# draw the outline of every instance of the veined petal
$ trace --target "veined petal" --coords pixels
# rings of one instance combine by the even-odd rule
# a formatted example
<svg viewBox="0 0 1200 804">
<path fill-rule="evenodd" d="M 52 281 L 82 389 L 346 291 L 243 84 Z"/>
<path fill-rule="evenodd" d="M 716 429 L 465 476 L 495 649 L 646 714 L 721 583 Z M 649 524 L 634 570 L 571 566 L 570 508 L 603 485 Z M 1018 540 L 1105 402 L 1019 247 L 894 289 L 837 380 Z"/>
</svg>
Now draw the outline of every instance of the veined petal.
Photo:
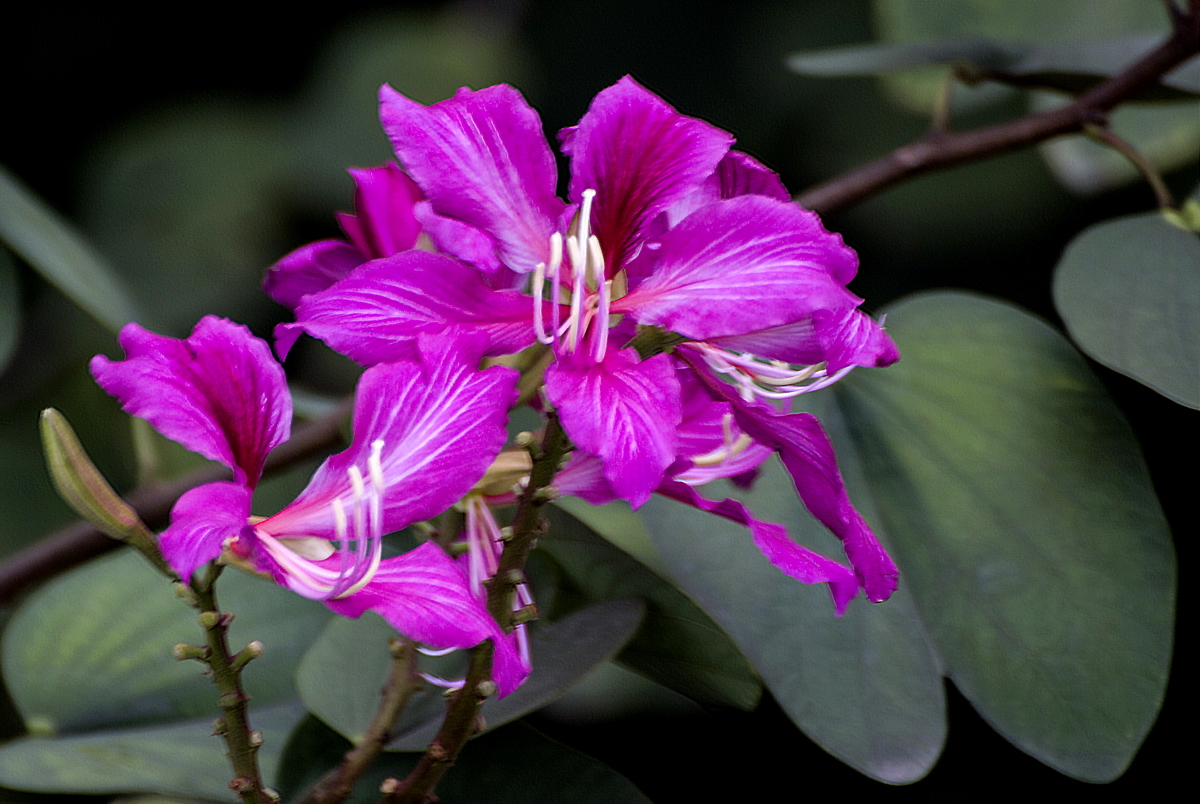
<svg viewBox="0 0 1200 804">
<path fill-rule="evenodd" d="M 773 449 L 754 441 L 737 426 L 731 405 L 727 402 L 714 400 L 687 365 L 678 360 L 676 375 L 681 389 L 682 401 L 682 420 L 678 430 L 679 438 L 678 455 L 688 460 L 691 466 L 673 475 L 673 479 L 693 486 L 702 485 L 717 479 L 739 476 L 754 471 L 774 453 Z"/>
<path fill-rule="evenodd" d="M 555 196 L 557 169 L 538 116 L 514 87 L 499 85 L 476 91 L 463 88 L 452 98 L 426 107 L 407 98 L 386 85 L 380 91 L 380 116 L 385 130 L 406 170 L 416 180 L 438 214 L 461 220 L 493 236 L 500 261 L 516 272 L 528 273 L 540 262 L 548 262 L 549 238 L 564 204 Z"/>
<path fill-rule="evenodd" d="M 738 335 L 709 339 L 711 344 L 730 350 L 750 353 L 759 357 L 801 365 L 812 365 L 826 361 L 828 372 L 833 373 L 847 366 L 884 367 L 897 361 L 900 355 L 894 342 L 881 326 L 859 309 L 837 310 L 818 310 L 810 317 L 793 323 Z"/>
<path fill-rule="evenodd" d="M 842 541 L 843 547 L 869 599 L 876 603 L 886 600 L 897 587 L 897 567 L 849 500 L 831 443 L 817 419 L 808 413 L 784 413 L 760 403 L 748 403 L 741 399 L 735 388 L 711 376 L 700 360 L 693 359 L 687 350 L 682 348 L 675 352 L 692 364 L 698 377 L 714 395 L 731 403 L 739 426 L 757 441 L 775 448 L 792 478 L 803 503 L 813 515 Z"/>
<path fill-rule="evenodd" d="M 248 519 L 250 512 L 251 490 L 242 484 L 227 482 L 215 482 L 196 487 L 184 493 L 175 504 L 171 513 L 171 525 L 159 536 L 159 544 L 165 560 L 185 582 L 189 580 L 196 569 L 219 556 L 226 541 L 249 530 Z"/>
<path fill-rule="evenodd" d="M 409 361 L 375 366 L 365 371 L 358 385 L 353 426 L 354 436 L 351 448 L 327 459 L 317 470 L 308 486 L 290 506 L 257 526 L 258 530 L 277 536 L 315 536 L 332 539 L 335 532 L 331 506 L 337 498 L 345 510 L 352 510 L 355 497 L 348 471 L 355 465 L 363 476 L 367 493 L 377 491 L 368 466 L 375 441 L 383 441 L 379 457 L 383 478 L 382 501 L 383 533 L 399 530 L 412 522 L 436 516 L 463 496 L 484 473 L 506 441 L 507 412 L 516 399 L 517 372 L 498 366 L 479 372 L 458 354 L 427 355 L 429 366 Z"/>
<path fill-rule="evenodd" d="M 618 496 L 605 476 L 603 460 L 597 456 L 578 449 L 572 451 L 568 462 L 555 476 L 553 483 L 555 488 L 563 495 L 579 497 L 592 505 L 602 505 L 617 500 Z"/>
<path fill-rule="evenodd" d="M 363 365 L 416 359 L 415 343 L 419 335 L 445 332 L 486 335 L 485 356 L 514 353 L 534 343 L 532 298 L 514 290 L 494 290 L 477 270 L 450 258 L 421 251 L 410 251 L 364 264 L 350 276 L 324 292 L 307 296 L 297 310 L 297 323 L 283 326 L 284 333 L 300 328 Z"/>
<path fill-rule="evenodd" d="M 604 463 L 605 475 L 616 493 L 636 508 L 645 502 L 661 480 L 664 472 L 675 460 L 678 442 L 677 429 L 681 419 L 679 388 L 674 369 L 667 355 L 658 355 L 640 362 L 634 349 L 610 349 L 601 363 L 590 361 L 590 348 L 583 348 L 572 356 L 562 357 L 545 372 L 545 387 L 548 398 L 560 412 L 563 426 L 573 443 L 585 451 L 600 456 Z"/>
<path fill-rule="evenodd" d="M 658 493 L 675 500 L 723 517 L 746 527 L 750 530 L 755 543 L 771 563 L 787 575 L 807 584 L 827 583 L 838 616 L 842 615 L 849 601 L 858 594 L 858 581 L 850 569 L 837 562 L 813 552 L 793 541 L 782 526 L 759 521 L 740 503 L 731 499 L 716 502 L 705 499 L 691 487 L 679 482 L 667 480 L 658 488 Z"/>
<path fill-rule="evenodd" d="M 791 198 L 778 175 L 747 154 L 731 149 L 722 159 L 713 173 L 697 188 L 667 210 L 667 226 L 673 226 L 701 207 L 717 201 L 747 195 L 760 195 L 783 202 L 790 202 Z"/>
<path fill-rule="evenodd" d="M 700 120 L 682 115 L 665 102 L 627 76 L 598 94 L 577 126 L 561 135 L 563 151 L 571 157 L 570 197 L 578 202 L 587 188 L 596 190 L 592 211 L 593 229 L 609 262 L 610 275 L 615 273 L 636 254 L 648 225 L 659 214 L 688 194 L 712 173 L 733 142 L 733 136 Z"/>
<path fill-rule="evenodd" d="M 344 616 L 356 618 L 368 610 L 375 611 L 396 630 L 410 639 L 436 649 L 455 649 L 472 647 L 489 638 L 493 639 L 496 651 L 492 675 L 502 696 L 517 688 L 529 672 L 487 611 L 471 592 L 461 569 L 435 544 L 428 542 L 405 554 L 384 560 L 370 582 L 361 590 L 345 598 L 326 601 L 327 607 Z"/>
<path fill-rule="evenodd" d="M 836 276 L 857 259 L 838 235 L 826 232 L 815 215 L 792 205 L 754 194 L 709 204 L 663 234 L 653 273 L 626 296 L 613 302 L 612 311 L 628 313 L 642 324 L 653 324 L 697 340 L 756 331 L 810 317 L 817 309 L 838 310 L 854 308 L 862 301 L 846 290 Z"/>
<path fill-rule="evenodd" d="M 258 482 L 267 453 L 288 437 L 293 412 L 283 369 L 274 359 L 266 343 L 251 335 L 248 328 L 211 315 L 200 320 L 187 340 L 181 340 L 154 334 L 133 323 L 124 326 L 118 339 L 128 358 L 115 362 L 101 355 L 94 357 L 89 367 L 99 386 L 120 401 L 124 410 L 151 423 L 159 432 L 195 452 L 233 468 L 236 481 L 252 487 Z"/>
<path fill-rule="evenodd" d="M 414 214 L 414 205 L 422 200 L 420 188 L 394 164 L 388 163 L 379 167 L 348 170 L 356 183 L 355 204 L 356 216 L 338 212 L 336 216 L 342 229 L 367 260 L 390 256 L 413 247 L 420 232 L 420 226 Z"/>
<path fill-rule="evenodd" d="M 322 291 L 344 278 L 365 259 L 360 251 L 353 245 L 337 240 L 322 240 L 304 246 L 288 254 L 268 269 L 263 282 L 263 290 L 278 303 L 294 311 L 305 295 Z"/>
</svg>

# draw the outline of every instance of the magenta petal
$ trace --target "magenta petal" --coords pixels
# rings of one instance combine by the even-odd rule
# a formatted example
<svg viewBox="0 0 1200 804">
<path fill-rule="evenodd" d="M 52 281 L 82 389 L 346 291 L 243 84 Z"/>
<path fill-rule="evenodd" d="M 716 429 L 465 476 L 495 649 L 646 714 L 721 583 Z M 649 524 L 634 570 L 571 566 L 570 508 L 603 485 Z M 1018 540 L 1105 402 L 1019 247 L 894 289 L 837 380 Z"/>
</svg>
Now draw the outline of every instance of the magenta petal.
<svg viewBox="0 0 1200 804">
<path fill-rule="evenodd" d="M 826 232 L 815 216 L 794 205 L 752 194 L 707 205 L 664 234 L 653 272 L 630 293 L 612 304 L 612 311 L 629 313 L 640 323 L 653 324 L 697 340 L 751 332 L 800 320 L 821 309 L 836 310 L 853 308 L 861 302 L 835 276 L 840 264 L 855 260 L 854 253 L 842 243 L 840 236 Z"/>
<path fill-rule="evenodd" d="M 317 470 L 308 486 L 290 506 L 257 526 L 259 530 L 281 537 L 310 535 L 333 539 L 334 527 L 331 505 L 338 498 L 346 511 L 353 510 L 354 498 L 349 472 L 351 466 L 359 467 L 369 491 L 373 486 L 367 466 L 375 440 L 383 441 L 380 457 L 385 487 L 383 494 L 383 532 L 391 532 L 440 513 L 460 499 L 485 472 L 506 441 L 507 412 L 516 399 L 517 372 L 500 366 L 479 372 L 463 360 L 446 355 L 428 367 L 412 362 L 379 365 L 365 371 L 358 385 L 353 427 L 354 436 L 351 448 L 327 459 Z"/>
<path fill-rule="evenodd" d="M 731 149 L 721 161 L 714 172 L 695 190 L 668 210 L 668 224 L 673 226 L 701 207 L 717 201 L 747 195 L 761 195 L 783 202 L 789 202 L 791 198 L 778 175 L 747 154 Z"/>
<path fill-rule="evenodd" d="M 253 487 L 258 481 L 267 452 L 287 439 L 293 413 L 283 368 L 274 360 L 266 343 L 251 335 L 246 327 L 209 315 L 197 324 L 188 340 L 181 340 L 154 334 L 133 323 L 124 326 L 118 339 L 128 358 L 114 362 L 101 355 L 94 357 L 89 367 L 99 386 L 120 401 L 125 411 L 150 422 L 159 432 L 203 456 L 233 468 L 236 480 Z"/>
<path fill-rule="evenodd" d="M 323 240 L 306 245 L 285 256 L 269 269 L 264 279 L 263 290 L 278 303 L 294 311 L 305 295 L 324 290 L 343 278 L 364 261 L 362 253 L 352 245 L 338 240 Z"/>
<path fill-rule="evenodd" d="M 411 251 L 367 263 L 328 291 L 306 297 L 297 311 L 297 322 L 278 334 L 286 335 L 299 326 L 337 351 L 364 365 L 416 358 L 415 344 L 418 336 L 443 332 L 485 335 L 485 356 L 514 353 L 534 343 L 532 298 L 514 290 L 494 290 L 477 270 L 450 258 L 421 251 Z"/>
<path fill-rule="evenodd" d="M 380 91 L 380 114 L 383 126 L 406 170 L 417 182 L 438 214 L 460 220 L 492 235 L 501 261 L 515 272 L 529 273 L 538 262 L 548 262 L 550 236 L 563 204 L 555 195 L 558 172 L 538 116 L 516 89 L 502 84 L 474 92 L 464 87 L 452 98 L 427 107 L 406 98 L 386 84 Z"/>
<path fill-rule="evenodd" d="M 680 421 L 680 394 L 674 368 L 667 355 L 658 355 L 641 362 L 633 349 L 611 349 L 600 364 L 594 363 L 577 353 L 572 357 L 562 357 L 545 372 L 545 387 L 548 398 L 560 412 L 564 429 L 574 444 L 586 452 L 600 456 L 604 463 L 605 475 L 616 493 L 636 508 L 645 502 L 675 459 L 678 440 L 676 431 Z"/>
<path fill-rule="evenodd" d="M 196 487 L 184 493 L 175 504 L 171 513 L 171 525 L 159 536 L 159 544 L 164 558 L 181 579 L 188 581 L 197 568 L 219 556 L 226 541 L 247 531 L 250 512 L 251 490 L 239 483 L 215 482 Z"/>
<path fill-rule="evenodd" d="M 579 202 L 585 189 L 597 191 L 592 215 L 594 228 L 613 274 L 634 256 L 649 222 L 697 187 L 716 167 L 733 142 L 732 136 L 698 119 L 682 115 L 661 99 L 627 76 L 597 95 L 578 125 L 562 136 L 562 148 L 571 158 L 570 198 Z"/>
<path fill-rule="evenodd" d="M 415 245 L 421 228 L 414 214 L 414 205 L 423 199 L 418 186 L 394 164 L 389 163 L 382 166 L 364 169 L 352 169 L 348 171 L 356 183 L 355 204 L 356 216 L 351 216 L 340 212 L 337 216 L 343 230 L 367 260 L 389 256 L 411 248 Z"/>
<path fill-rule="evenodd" d="M 384 560 L 372 580 L 361 590 L 345 598 L 326 601 L 327 607 L 344 616 L 356 618 L 368 610 L 374 611 L 400 633 L 415 641 L 436 649 L 470 648 L 489 638 L 494 639 L 496 650 L 493 675 L 502 696 L 520 686 L 529 671 L 522 663 L 480 601 L 471 593 L 465 576 L 455 563 L 435 544 L 428 542 L 405 554 Z"/>
<path fill-rule="evenodd" d="M 596 456 L 577 449 L 571 452 L 569 461 L 554 478 L 553 485 L 563 495 L 579 497 L 592 505 L 602 505 L 617 500 L 618 496 L 605 476 L 603 460 Z"/>
<path fill-rule="evenodd" d="M 828 372 L 833 373 L 847 366 L 881 367 L 890 365 L 899 359 L 899 352 L 894 342 L 881 326 L 859 309 L 834 311 L 818 310 L 811 317 L 793 323 L 739 335 L 709 339 L 711 344 L 727 349 L 799 365 L 812 365 L 826 361 Z"/>
<path fill-rule="evenodd" d="M 842 541 L 843 547 L 869 599 L 876 603 L 886 600 L 897 587 L 897 567 L 849 500 L 831 443 L 817 419 L 808 413 L 786 414 L 762 404 L 748 403 L 741 399 L 735 388 L 713 377 L 682 348 L 676 352 L 691 362 L 698 376 L 713 394 L 731 403 L 739 426 L 757 441 L 775 448 L 789 473 L 806 508 Z"/>
<path fill-rule="evenodd" d="M 659 494 L 731 520 L 748 528 L 756 544 L 770 563 L 786 574 L 806 584 L 827 583 L 838 616 L 842 615 L 849 601 L 858 594 L 858 581 L 851 570 L 839 563 L 807 549 L 793 541 L 783 526 L 759 521 L 741 504 L 731 498 L 716 502 L 705 499 L 692 488 L 682 483 L 667 480 L 657 490 Z"/>
</svg>

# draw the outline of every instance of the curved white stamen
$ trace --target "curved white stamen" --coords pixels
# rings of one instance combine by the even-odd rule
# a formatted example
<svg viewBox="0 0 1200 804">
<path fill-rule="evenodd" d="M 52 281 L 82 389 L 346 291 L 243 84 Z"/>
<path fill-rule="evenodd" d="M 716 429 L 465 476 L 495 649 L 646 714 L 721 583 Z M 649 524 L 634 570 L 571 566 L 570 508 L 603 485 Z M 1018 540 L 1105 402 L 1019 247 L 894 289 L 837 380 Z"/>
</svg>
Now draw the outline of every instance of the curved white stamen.
<svg viewBox="0 0 1200 804">
<path fill-rule="evenodd" d="M 597 317 L 599 329 L 593 358 L 598 362 L 603 360 L 606 354 L 609 328 L 609 306 L 612 290 L 612 282 L 606 281 L 604 260 L 598 239 L 593 235 L 588 241 L 588 252 L 593 276 L 596 282 L 598 294 L 598 302 Z"/>
<path fill-rule="evenodd" d="M 853 370 L 854 366 L 846 366 L 830 375 L 824 363 L 807 366 L 797 369 L 779 360 L 765 361 L 756 359 L 753 355 L 733 353 L 705 343 L 696 343 L 709 367 L 718 373 L 727 375 L 738 387 L 740 396 L 749 403 L 756 397 L 775 400 L 786 399 L 828 387 Z"/>
<path fill-rule="evenodd" d="M 465 684 L 465 679 L 452 681 L 424 672 L 419 673 L 423 679 L 432 685 L 455 690 L 461 689 Z"/>
<path fill-rule="evenodd" d="M 533 322 L 536 338 L 540 343 L 548 345 L 553 342 L 553 338 L 547 335 L 544 328 L 542 299 L 545 280 L 546 263 L 538 262 L 534 269 L 531 287 L 531 293 L 534 305 L 533 310 Z"/>
<path fill-rule="evenodd" d="M 423 654 L 428 656 L 435 657 L 447 655 L 452 652 L 459 649 L 454 647 L 442 649 L 435 649 L 423 646 L 418 646 L 417 650 Z"/>
</svg>

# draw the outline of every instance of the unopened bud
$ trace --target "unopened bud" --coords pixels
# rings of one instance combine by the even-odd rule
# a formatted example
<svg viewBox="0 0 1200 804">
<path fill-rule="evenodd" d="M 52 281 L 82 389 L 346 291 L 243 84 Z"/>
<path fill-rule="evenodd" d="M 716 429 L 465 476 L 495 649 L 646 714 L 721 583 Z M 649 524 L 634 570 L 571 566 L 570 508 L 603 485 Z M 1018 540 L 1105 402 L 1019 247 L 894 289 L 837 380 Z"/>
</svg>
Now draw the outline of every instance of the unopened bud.
<svg viewBox="0 0 1200 804">
<path fill-rule="evenodd" d="M 526 577 L 524 572 L 520 569 L 515 568 L 508 571 L 505 575 L 505 580 L 509 583 L 515 586 L 526 582 Z"/>
<path fill-rule="evenodd" d="M 476 685 L 475 692 L 478 698 L 482 699 L 490 697 L 496 693 L 498 688 L 494 681 L 490 680 L 485 680 Z"/>
<path fill-rule="evenodd" d="M 219 613 L 215 611 L 204 611 L 199 616 L 199 621 L 202 627 L 207 630 L 211 630 L 217 627 L 221 622 L 221 617 Z"/>
<path fill-rule="evenodd" d="M 177 661 L 196 660 L 203 661 L 209 658 L 210 652 L 209 647 L 182 643 L 173 646 L 172 651 L 173 656 Z"/>
</svg>

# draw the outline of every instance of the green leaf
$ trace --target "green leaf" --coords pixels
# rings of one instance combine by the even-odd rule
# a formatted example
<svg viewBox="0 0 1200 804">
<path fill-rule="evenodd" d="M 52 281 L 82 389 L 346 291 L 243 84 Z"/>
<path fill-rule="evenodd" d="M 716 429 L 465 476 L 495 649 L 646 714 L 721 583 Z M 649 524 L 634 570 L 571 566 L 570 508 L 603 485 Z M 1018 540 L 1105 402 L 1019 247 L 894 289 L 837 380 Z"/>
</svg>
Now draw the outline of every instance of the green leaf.
<svg viewBox="0 0 1200 804">
<path fill-rule="evenodd" d="M 1192 408 L 1200 408 L 1200 236 L 1171 225 L 1158 212 L 1107 221 L 1084 230 L 1067 247 L 1055 271 L 1053 290 L 1056 307 L 1074 340 L 1084 352 L 1101 363 L 1144 384 L 1175 401 Z"/>
<path fill-rule="evenodd" d="M 114 332 L 126 323 L 138 318 L 137 310 L 105 259 L 65 221 L 6 170 L 0 166 L 0 237 L 30 265 L 80 307 Z"/>
<path fill-rule="evenodd" d="M 649 601 L 648 615 L 640 631 L 619 657 L 621 662 L 654 680 L 700 702 L 752 710 L 758 703 L 762 686 L 737 646 L 713 619 L 670 582 L 600 536 L 574 516 L 555 506 L 549 506 L 545 512 L 550 523 L 549 535 L 539 543 L 577 587 L 596 600 L 637 595 Z M 638 517 L 622 505 L 593 508 L 589 517 L 606 534 L 620 530 L 627 544 L 647 537 Z"/>
<path fill-rule="evenodd" d="M 25 737 L 0 746 L 0 784 L 10 788 L 42 792 L 97 794 L 144 792 L 197 796 L 226 801 L 235 799 L 228 787 L 232 774 L 221 739 L 213 735 L 211 717 L 143 728 L 106 731 L 61 738 Z M 289 734 L 304 715 L 304 708 L 296 701 L 254 709 L 251 713 L 252 726 L 263 734 L 264 743 L 257 756 L 265 779 L 274 779 Z M 213 701 L 212 714 L 219 712 Z"/>
<path fill-rule="evenodd" d="M 21 311 L 19 287 L 16 268 L 10 252 L 0 243 L 0 376 L 4 372 L 18 343 L 21 329 Z"/>
<path fill-rule="evenodd" d="M 611 659 L 626 645 L 636 632 L 645 614 L 645 605 L 638 599 L 621 599 L 595 603 L 553 622 L 543 624 L 532 632 L 530 648 L 533 672 L 519 689 L 504 699 L 489 698 L 481 707 L 481 714 L 490 729 L 517 719 L 559 698 L 594 668 Z M 387 750 L 399 751 L 424 751 L 436 734 L 444 714 L 444 706 L 439 706 L 435 717 L 414 728 L 403 729 L 403 720 Z M 440 691 L 436 697 L 441 704 Z"/>
<path fill-rule="evenodd" d="M 457 804 L 544 804 L 548 802 L 569 802 L 573 804 L 650 804 L 649 800 L 625 777 L 596 760 L 548 738 L 524 723 L 515 723 L 470 742 L 452 768 L 436 786 L 440 800 Z M 281 765 L 278 786 L 284 800 L 292 799 L 340 761 L 349 746 L 314 717 L 301 722 L 289 741 Z M 417 754 L 385 753 L 375 761 L 357 784 L 348 804 L 374 804 L 380 800 L 379 787 L 386 777 L 404 779 L 420 760 Z"/>
<path fill-rule="evenodd" d="M 171 586 L 147 566 L 142 556 L 125 551 L 96 561 L 53 580 L 29 598 L 10 621 L 4 637 L 2 662 L 6 684 L 31 733 L 39 735 L 74 733 L 216 715 L 216 690 L 198 663 L 176 661 L 170 652 L 175 644 L 204 641 L 196 612 L 174 596 Z M 256 706 L 295 698 L 291 680 L 295 665 L 330 615 L 324 608 L 265 581 L 228 570 L 218 582 L 218 600 L 223 609 L 237 615 L 230 632 L 234 651 L 255 638 L 265 643 L 265 655 L 248 665 L 243 681 Z"/>
<path fill-rule="evenodd" d="M 787 57 L 788 67 L 798 73 L 814 76 L 852 76 L 885 74 L 938 64 L 961 66 L 977 80 L 994 80 L 1018 85 L 1077 93 L 1122 70 L 1162 42 L 1163 35 L 1143 34 L 1088 41 L 1073 41 L 1050 44 L 1008 42 L 979 37 L 938 39 L 929 41 L 869 44 L 795 53 Z M 1178 100 L 1193 99 L 1200 94 L 1200 65 L 1185 64 L 1136 97 L 1140 100 Z"/>
<path fill-rule="evenodd" d="M 1016 746 L 1070 776 L 1093 782 L 1111 781 L 1123 772 L 1155 719 L 1163 697 L 1171 657 L 1176 571 L 1171 539 L 1136 442 L 1126 422 L 1069 342 L 1043 322 L 1010 305 L 967 294 L 943 292 L 913 296 L 890 309 L 887 322 L 903 358 L 885 371 L 859 371 L 839 384 L 836 393 L 898 562 L 947 673 L 983 716 Z"/>
<path fill-rule="evenodd" d="M 802 731 L 836 757 L 873 778 L 892 783 L 912 782 L 924 776 L 937 760 L 946 736 L 945 706 L 939 669 L 903 580 L 900 590 L 886 604 L 872 605 L 860 597 L 837 619 L 826 586 L 805 586 L 768 564 L 745 528 L 673 501 L 655 497 L 639 510 L 674 578 L 731 636 L 756 669 L 774 697 Z M 740 492 L 724 481 L 704 488 L 707 497 L 737 496 L 762 520 L 784 524 L 795 539 L 829 556 L 841 556 L 840 544 L 803 509 L 788 473 L 774 460 L 766 464 L 751 493 Z M 823 421 L 833 437 L 851 494 L 863 516 L 876 527 L 879 521 L 836 416 L 826 415 Z"/>
<path fill-rule="evenodd" d="M 614 656 L 633 636 L 645 611 L 639 600 L 622 600 L 598 603 L 556 621 L 530 626 L 533 673 L 517 691 L 502 699 L 488 699 L 481 711 L 490 729 L 520 717 L 558 698 L 593 668 Z M 305 656 L 297 673 L 297 688 L 310 711 L 351 741 L 359 742 L 378 706 L 380 691 L 388 674 L 391 660 L 386 641 L 396 633 L 376 616 L 353 621 L 339 619 L 330 623 Z M 400 751 L 423 751 L 436 733 L 446 710 L 441 688 L 428 685 L 413 696 L 393 732 L 395 738 L 387 748 Z M 441 663 L 446 669 L 437 668 L 427 657 L 422 657 L 421 670 L 451 677 L 462 670 L 451 661 Z"/>
</svg>

